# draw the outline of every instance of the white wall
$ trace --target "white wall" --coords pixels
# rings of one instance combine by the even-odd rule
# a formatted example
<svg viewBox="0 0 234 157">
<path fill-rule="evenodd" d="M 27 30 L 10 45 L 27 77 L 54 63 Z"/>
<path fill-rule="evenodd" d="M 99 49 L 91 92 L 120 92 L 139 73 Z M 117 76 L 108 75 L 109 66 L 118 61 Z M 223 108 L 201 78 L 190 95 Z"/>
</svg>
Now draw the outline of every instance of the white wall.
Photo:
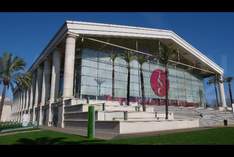
<svg viewBox="0 0 234 157">
<path fill-rule="evenodd" d="M 166 130 L 182 129 L 187 128 L 192 128 L 199 127 L 199 120 L 197 119 L 193 120 L 184 120 L 178 121 L 180 120 L 168 121 L 146 121 L 148 122 L 140 121 L 121 121 L 120 124 L 120 134 L 136 133 L 147 132 L 159 131 Z"/>
<path fill-rule="evenodd" d="M 9 104 L 5 104 L 3 108 L 2 115 L 1 119 L 0 120 L 3 121 L 10 121 L 11 119 L 11 105 Z"/>
</svg>

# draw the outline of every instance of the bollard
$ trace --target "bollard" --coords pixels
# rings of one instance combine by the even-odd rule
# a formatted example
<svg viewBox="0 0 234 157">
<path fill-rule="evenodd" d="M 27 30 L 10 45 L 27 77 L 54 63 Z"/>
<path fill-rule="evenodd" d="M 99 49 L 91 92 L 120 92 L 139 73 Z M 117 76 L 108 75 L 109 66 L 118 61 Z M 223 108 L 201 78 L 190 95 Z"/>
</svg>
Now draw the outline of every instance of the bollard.
<svg viewBox="0 0 234 157">
<path fill-rule="evenodd" d="M 128 120 L 128 112 L 126 111 L 124 111 L 124 120 Z"/>
<path fill-rule="evenodd" d="M 89 97 L 87 97 L 87 104 L 89 104 Z"/>
<path fill-rule="evenodd" d="M 88 128 L 87 133 L 88 139 L 91 139 L 95 138 L 95 113 L 94 106 L 89 106 L 88 109 L 88 125 L 87 130 Z"/>
<path fill-rule="evenodd" d="M 105 103 L 102 103 L 102 111 L 105 111 Z"/>
</svg>

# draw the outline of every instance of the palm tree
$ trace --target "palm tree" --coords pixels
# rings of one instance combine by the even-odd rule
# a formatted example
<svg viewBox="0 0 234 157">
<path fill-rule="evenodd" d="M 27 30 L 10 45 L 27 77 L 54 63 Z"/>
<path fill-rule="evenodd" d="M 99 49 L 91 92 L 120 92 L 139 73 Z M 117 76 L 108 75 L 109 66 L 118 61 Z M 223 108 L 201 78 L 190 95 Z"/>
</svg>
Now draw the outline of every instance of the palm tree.
<svg viewBox="0 0 234 157">
<path fill-rule="evenodd" d="M 117 53 L 112 53 L 110 56 L 110 58 L 112 62 L 112 100 L 115 96 L 115 60 L 118 56 Z"/>
<path fill-rule="evenodd" d="M 6 92 L 9 88 L 10 86 L 11 88 L 11 90 L 14 91 L 15 87 L 19 88 L 19 90 L 23 90 L 27 88 L 31 85 L 31 75 L 29 72 L 25 73 L 21 72 L 23 71 L 25 67 L 25 63 L 24 60 L 18 57 L 13 57 L 12 54 L 8 53 L 4 53 L 2 57 L 0 57 L 0 68 L 1 66 L 0 73 L 0 81 L 3 85 L 2 98 L 0 104 L 0 117 L 2 116 L 2 112 L 5 98 Z"/>
<path fill-rule="evenodd" d="M 215 93 L 216 97 L 216 102 L 218 107 L 219 105 L 218 97 L 217 90 L 217 83 L 221 81 L 219 79 L 216 75 L 208 81 L 209 86 L 210 84 L 214 84 Z"/>
<path fill-rule="evenodd" d="M 165 119 L 168 119 L 168 63 L 170 59 L 174 57 L 175 53 L 175 51 L 173 47 L 173 45 L 168 46 L 163 44 L 160 44 L 159 47 L 159 58 L 160 62 L 164 65 L 165 71 L 165 80 L 166 78 L 165 83 L 166 94 L 165 103 L 166 101 L 165 105 L 165 109 L 166 115 Z"/>
<path fill-rule="evenodd" d="M 234 77 L 226 77 L 223 79 L 225 80 L 223 81 L 228 83 L 229 91 L 230 98 L 231 104 L 232 107 L 233 102 L 232 95 L 231 82 L 234 78 Z"/>
<path fill-rule="evenodd" d="M 121 56 L 125 61 L 127 64 L 128 75 L 127 76 L 127 100 L 126 104 L 129 105 L 130 93 L 130 62 L 134 59 L 136 58 L 129 52 L 124 52 L 126 53 L 122 53 Z"/>
<path fill-rule="evenodd" d="M 145 95 L 144 82 L 143 71 L 142 67 L 143 63 L 145 63 L 147 61 L 145 57 L 146 56 L 141 55 L 137 57 L 138 62 L 140 65 L 140 73 L 141 87 L 142 101 L 143 112 L 144 111 L 146 111 L 145 100 Z"/>
</svg>

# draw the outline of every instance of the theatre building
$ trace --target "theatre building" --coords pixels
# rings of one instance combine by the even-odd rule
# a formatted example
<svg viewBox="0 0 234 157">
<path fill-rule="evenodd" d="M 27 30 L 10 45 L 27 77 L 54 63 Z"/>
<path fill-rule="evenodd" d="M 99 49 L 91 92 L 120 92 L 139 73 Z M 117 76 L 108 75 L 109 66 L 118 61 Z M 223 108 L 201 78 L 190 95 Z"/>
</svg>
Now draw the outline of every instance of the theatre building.
<svg viewBox="0 0 234 157">
<path fill-rule="evenodd" d="M 102 121 L 106 120 L 101 118 L 101 114 L 108 114 L 113 113 L 112 120 L 121 119 L 121 112 L 126 104 L 128 90 L 128 71 L 130 74 L 129 89 L 129 95 L 130 105 L 126 107 L 126 111 L 132 112 L 136 110 L 132 106 L 140 106 L 141 111 L 142 97 L 142 92 L 144 92 L 144 104 L 146 104 L 146 111 L 150 112 L 153 106 L 165 106 L 165 93 L 163 93 L 164 79 L 163 80 L 164 66 L 160 61 L 160 44 L 172 46 L 175 51 L 173 56 L 169 61 L 168 66 L 169 112 L 171 106 L 196 107 L 203 107 L 206 102 L 204 83 L 204 79 L 210 77 L 217 76 L 222 79 L 225 71 L 202 53 L 172 31 L 167 30 L 107 24 L 72 21 L 66 21 L 63 25 L 51 40 L 40 55 L 35 61 L 29 70 L 32 74 L 32 83 L 31 87 L 24 91 L 16 89 L 14 93 L 14 102 L 12 114 L 14 120 L 21 120 L 24 114 L 29 115 L 31 121 L 42 125 L 66 128 L 75 125 L 77 118 L 87 116 L 87 103 L 95 105 L 98 114 L 96 119 Z M 224 88 L 223 83 L 219 83 L 218 93 L 221 104 L 221 106 L 226 107 Z M 140 56 L 144 58 L 143 63 L 139 61 Z M 128 53 L 129 61 L 125 58 Z M 104 110 L 103 105 L 107 106 Z M 69 114 L 70 111 L 74 112 Z"/>
</svg>

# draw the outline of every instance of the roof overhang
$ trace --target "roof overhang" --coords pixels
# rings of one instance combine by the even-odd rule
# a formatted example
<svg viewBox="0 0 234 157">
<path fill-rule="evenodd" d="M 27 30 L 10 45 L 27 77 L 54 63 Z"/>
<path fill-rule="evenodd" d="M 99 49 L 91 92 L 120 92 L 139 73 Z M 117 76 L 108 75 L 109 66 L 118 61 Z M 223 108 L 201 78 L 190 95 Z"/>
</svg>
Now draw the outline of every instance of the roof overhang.
<svg viewBox="0 0 234 157">
<path fill-rule="evenodd" d="M 81 35 L 105 37 L 106 36 L 112 37 L 133 38 L 158 39 L 168 39 L 173 41 L 182 47 L 190 54 L 195 57 L 210 68 L 218 74 L 221 75 L 225 74 L 224 73 L 224 69 L 223 69 L 218 65 L 211 60 L 202 53 L 187 42 L 180 37 L 175 33 L 174 32 L 169 30 L 155 29 L 139 27 L 125 26 L 121 25 L 105 24 L 86 22 L 72 21 L 66 21 L 56 34 L 33 64 L 29 70 L 33 71 L 42 60 L 43 62 L 43 58 L 47 56 L 57 45 L 60 41 L 64 39 L 64 38 L 68 32 Z"/>
</svg>

